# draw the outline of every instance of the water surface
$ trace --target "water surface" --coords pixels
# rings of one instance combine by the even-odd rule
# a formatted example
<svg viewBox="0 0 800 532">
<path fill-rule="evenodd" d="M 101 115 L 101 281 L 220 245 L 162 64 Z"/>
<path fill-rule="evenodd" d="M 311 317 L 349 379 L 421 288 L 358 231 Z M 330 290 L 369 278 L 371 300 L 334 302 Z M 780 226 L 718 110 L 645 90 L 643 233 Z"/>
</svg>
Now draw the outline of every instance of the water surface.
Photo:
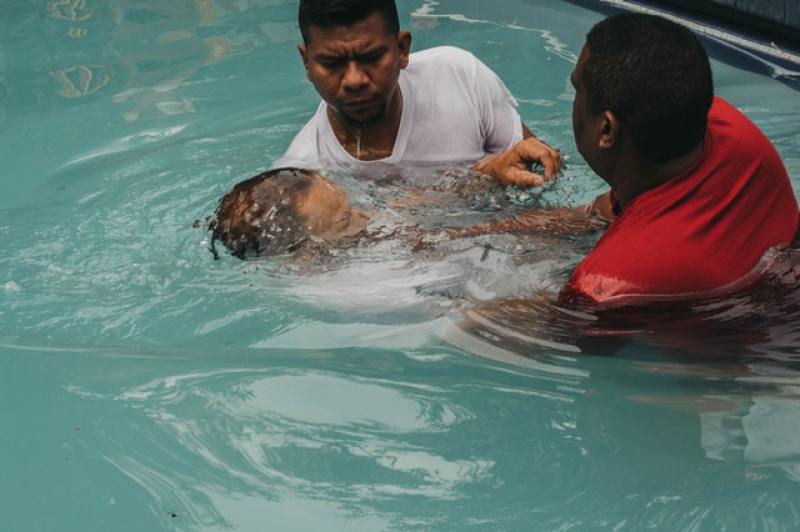
<svg viewBox="0 0 800 532">
<path fill-rule="evenodd" d="M 313 112 L 318 98 L 305 79 L 297 52 L 296 3 L 279 0 L 11 1 L 0 16 L 0 146 L 4 194 L 0 195 L 0 471 L 0 529 L 17 531 L 300 530 L 642 530 L 794 530 L 800 526 L 800 384 L 796 256 L 788 256 L 761 295 L 698 303 L 683 316 L 641 317 L 613 325 L 629 339 L 608 356 L 580 340 L 585 331 L 598 338 L 597 316 L 565 314 L 547 302 L 592 242 L 591 237 L 477 241 L 449 253 L 414 255 L 403 242 L 388 242 L 319 271 L 300 272 L 270 264 L 211 259 L 205 231 L 192 225 L 212 213 L 219 198 L 231 185 L 270 166 Z M 602 14 L 560 1 L 428 2 L 400 1 L 402 23 L 413 31 L 415 49 L 450 43 L 471 50 L 499 73 L 518 98 L 525 123 L 568 156 L 568 167 L 559 183 L 542 191 L 491 195 L 425 214 L 431 220 L 476 220 L 528 206 L 580 205 L 604 189 L 577 154 L 571 135 L 571 71 L 586 32 Z M 779 148 L 798 190 L 800 170 L 800 113 L 796 92 L 778 80 L 715 59 L 717 92 L 745 110 Z M 453 327 L 464 301 L 484 303 L 534 295 L 544 300 L 474 326 Z M 378 205 L 392 189 L 342 177 L 355 200 Z"/>
</svg>

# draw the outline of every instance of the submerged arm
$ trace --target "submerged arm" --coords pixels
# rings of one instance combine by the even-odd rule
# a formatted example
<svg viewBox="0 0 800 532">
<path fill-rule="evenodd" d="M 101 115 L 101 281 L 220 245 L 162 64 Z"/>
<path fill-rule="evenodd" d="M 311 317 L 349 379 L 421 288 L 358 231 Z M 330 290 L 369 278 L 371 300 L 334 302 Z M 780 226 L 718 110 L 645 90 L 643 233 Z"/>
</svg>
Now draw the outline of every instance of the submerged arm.
<svg viewBox="0 0 800 532">
<path fill-rule="evenodd" d="M 587 213 L 592 214 L 609 221 L 613 220 L 616 216 L 614 212 L 614 207 L 613 202 L 612 193 L 610 190 L 600 195 L 590 204 L 583 207 Z"/>
<path fill-rule="evenodd" d="M 596 215 L 585 207 L 577 208 L 563 208 L 547 210 L 531 210 L 513 218 L 495 220 L 461 228 L 453 229 L 448 232 L 451 238 L 471 237 L 489 234 L 510 233 L 514 234 L 543 233 L 550 235 L 568 235 L 589 232 L 604 229 L 607 225 L 607 221 Z"/>
</svg>

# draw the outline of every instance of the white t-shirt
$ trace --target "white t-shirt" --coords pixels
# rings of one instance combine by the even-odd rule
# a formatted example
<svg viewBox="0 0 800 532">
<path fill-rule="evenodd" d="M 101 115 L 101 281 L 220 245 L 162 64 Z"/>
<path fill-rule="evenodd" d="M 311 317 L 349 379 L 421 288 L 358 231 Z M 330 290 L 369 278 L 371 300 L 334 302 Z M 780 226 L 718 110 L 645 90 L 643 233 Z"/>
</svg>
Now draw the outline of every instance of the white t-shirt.
<svg viewBox="0 0 800 532">
<path fill-rule="evenodd" d="M 472 54 L 458 48 L 448 46 L 434 48 L 411 54 L 408 67 L 400 72 L 399 85 L 403 99 L 403 111 L 392 155 L 376 161 L 358 161 L 343 148 L 334 133 L 326 113 L 326 103 L 322 101 L 315 114 L 294 139 L 284 156 L 273 164 L 274 168 L 288 166 L 364 173 L 382 166 L 411 165 L 435 165 L 477 161 L 487 153 L 503 151 L 522 139 L 521 119 L 516 110 L 518 103 L 498 76 Z"/>
</svg>

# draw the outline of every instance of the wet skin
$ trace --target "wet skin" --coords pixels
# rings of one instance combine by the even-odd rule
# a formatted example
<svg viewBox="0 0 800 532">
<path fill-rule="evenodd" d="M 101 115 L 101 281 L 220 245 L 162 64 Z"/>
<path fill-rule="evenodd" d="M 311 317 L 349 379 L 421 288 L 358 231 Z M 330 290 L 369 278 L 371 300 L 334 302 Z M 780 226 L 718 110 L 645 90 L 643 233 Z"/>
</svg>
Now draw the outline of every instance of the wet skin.
<svg viewBox="0 0 800 532">
<path fill-rule="evenodd" d="M 400 104 L 398 82 L 400 70 L 408 65 L 411 38 L 408 32 L 393 34 L 387 30 L 382 15 L 375 13 L 365 19 L 350 26 L 337 26 L 326 28 L 312 25 L 309 29 L 309 42 L 299 48 L 308 77 L 322 98 L 334 111 L 336 118 L 349 125 L 368 125 L 378 123 Z"/>
<path fill-rule="evenodd" d="M 576 146 L 579 152 L 596 174 L 602 174 L 596 166 L 597 154 L 597 139 L 602 133 L 603 123 L 589 111 L 589 105 L 585 88 L 582 79 L 582 73 L 588 58 L 588 50 L 583 46 L 576 66 L 570 76 L 570 80 L 575 92 L 573 103 L 572 118 L 573 132 Z"/>
<path fill-rule="evenodd" d="M 364 212 L 359 209 L 351 208 L 347 195 L 341 188 L 325 177 L 317 174 L 312 184 L 303 198 L 296 203 L 297 212 L 303 216 L 309 232 L 315 236 L 329 242 L 333 242 L 356 235 L 365 229 L 369 218 Z"/>
<path fill-rule="evenodd" d="M 408 65 L 412 36 L 404 30 L 396 34 L 389 31 L 382 16 L 376 12 L 363 20 L 348 26 L 321 27 L 312 25 L 308 30 L 308 41 L 298 47 L 309 80 L 326 103 L 329 122 L 342 147 L 353 157 L 360 160 L 379 160 L 392 155 L 402 115 L 402 97 L 398 82 L 400 71 Z M 492 166 L 487 160 L 479 162 L 475 169 L 493 176 L 502 183 L 523 186 L 541 185 L 547 180 L 554 179 L 560 168 L 561 162 L 559 153 L 535 138 L 528 128 L 522 123 L 523 138 L 528 140 L 526 156 L 536 158 L 546 169 L 544 177 L 529 171 L 526 163 L 517 164 L 500 161 Z"/>
<path fill-rule="evenodd" d="M 624 207 L 640 194 L 663 183 L 676 176 L 681 175 L 697 162 L 702 153 L 704 143 L 700 142 L 696 147 L 684 154 L 662 163 L 648 163 L 641 160 L 637 154 L 630 136 L 613 111 L 605 110 L 599 113 L 592 112 L 583 78 L 586 64 L 590 57 L 590 50 L 584 45 L 570 80 L 575 90 L 572 117 L 575 142 L 580 154 L 595 173 L 611 186 L 620 205 Z M 609 194 L 607 193 L 598 198 L 593 205 L 601 216 L 611 218 Z"/>
</svg>

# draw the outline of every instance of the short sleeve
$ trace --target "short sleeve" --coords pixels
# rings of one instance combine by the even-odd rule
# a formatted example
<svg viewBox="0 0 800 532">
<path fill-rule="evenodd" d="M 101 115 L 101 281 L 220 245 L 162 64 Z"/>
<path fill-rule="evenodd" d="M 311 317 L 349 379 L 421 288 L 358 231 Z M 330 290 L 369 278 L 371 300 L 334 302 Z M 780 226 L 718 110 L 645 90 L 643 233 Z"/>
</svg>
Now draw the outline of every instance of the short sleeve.
<svg viewBox="0 0 800 532">
<path fill-rule="evenodd" d="M 480 115 L 482 132 L 484 136 L 484 148 L 486 152 L 501 152 L 508 149 L 523 138 L 521 118 L 517 111 L 518 103 L 500 78 L 489 68 L 475 57 L 474 70 L 474 89 L 478 108 Z"/>
<path fill-rule="evenodd" d="M 321 159 L 319 133 L 320 128 L 319 125 L 320 117 L 324 115 L 324 108 L 321 102 L 315 114 L 296 135 L 282 157 L 274 161 L 270 168 L 274 169 L 276 168 L 295 167 L 309 169 L 320 169 L 321 165 Z"/>
</svg>

